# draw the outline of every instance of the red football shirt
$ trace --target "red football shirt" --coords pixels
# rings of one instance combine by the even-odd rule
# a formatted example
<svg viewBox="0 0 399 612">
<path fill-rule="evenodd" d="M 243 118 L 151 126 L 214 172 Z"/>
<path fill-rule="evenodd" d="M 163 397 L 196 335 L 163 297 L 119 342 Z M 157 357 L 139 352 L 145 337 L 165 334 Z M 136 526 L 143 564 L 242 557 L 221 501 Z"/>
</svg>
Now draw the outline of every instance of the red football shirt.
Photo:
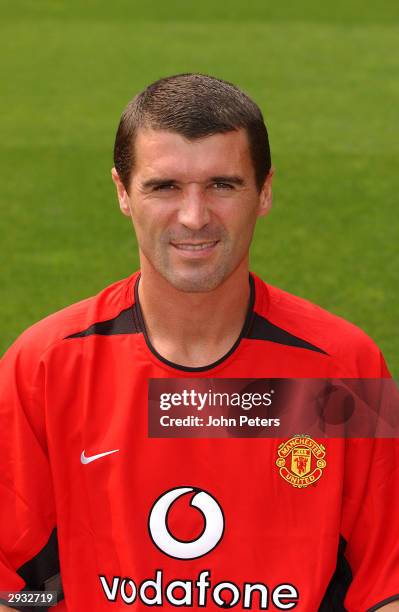
<svg viewBox="0 0 399 612">
<path fill-rule="evenodd" d="M 389 376 L 379 349 L 360 329 L 308 302 L 268 285 L 251 274 L 251 301 L 242 333 L 226 356 L 205 368 L 184 368 L 162 358 L 150 344 L 137 296 L 138 273 L 105 289 L 101 293 L 50 316 L 24 332 L 3 358 L 1 376 L 0 591 L 4 592 L 54 588 L 60 572 L 67 611 L 145 609 L 149 607 L 211 609 L 221 608 L 316 611 L 346 609 L 350 612 L 374 610 L 399 596 L 399 492 L 397 443 L 392 440 L 343 439 L 208 438 L 153 438 L 148 435 L 148 386 L 151 379 L 217 379 L 307 377 L 383 378 Z M 306 471 L 306 461 L 320 461 L 317 482 L 295 486 L 295 470 Z M 297 462 L 286 479 L 280 470 L 283 453 Z"/>
</svg>

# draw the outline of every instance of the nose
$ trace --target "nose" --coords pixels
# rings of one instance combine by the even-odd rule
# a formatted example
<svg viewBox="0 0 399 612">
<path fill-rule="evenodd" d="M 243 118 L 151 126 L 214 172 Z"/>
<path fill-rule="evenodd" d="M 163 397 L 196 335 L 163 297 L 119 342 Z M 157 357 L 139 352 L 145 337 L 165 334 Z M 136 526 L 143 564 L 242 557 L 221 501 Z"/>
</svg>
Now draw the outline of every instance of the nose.
<svg viewBox="0 0 399 612">
<path fill-rule="evenodd" d="M 206 195 L 200 185 L 194 184 L 189 186 L 181 201 L 179 210 L 178 211 L 178 219 L 179 223 L 190 229 L 195 230 L 201 229 L 209 223 L 210 217 Z"/>
</svg>

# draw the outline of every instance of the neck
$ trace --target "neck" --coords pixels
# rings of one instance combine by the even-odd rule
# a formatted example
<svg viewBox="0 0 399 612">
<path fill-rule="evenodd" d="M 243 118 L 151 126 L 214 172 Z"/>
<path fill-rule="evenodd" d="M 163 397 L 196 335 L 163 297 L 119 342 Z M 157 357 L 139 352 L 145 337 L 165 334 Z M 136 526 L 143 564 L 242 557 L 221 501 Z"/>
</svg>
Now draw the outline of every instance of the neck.
<svg viewBox="0 0 399 612">
<path fill-rule="evenodd" d="M 179 291 L 156 272 L 149 262 L 141 261 L 141 276 L 139 284 L 139 298 L 148 336 L 152 345 L 161 356 L 174 363 L 188 367 L 200 367 L 213 363 L 225 355 L 234 344 L 243 328 L 248 308 L 250 292 L 248 277 L 248 259 L 245 259 L 240 265 L 222 284 L 212 291 L 201 293 L 190 293 Z"/>
</svg>

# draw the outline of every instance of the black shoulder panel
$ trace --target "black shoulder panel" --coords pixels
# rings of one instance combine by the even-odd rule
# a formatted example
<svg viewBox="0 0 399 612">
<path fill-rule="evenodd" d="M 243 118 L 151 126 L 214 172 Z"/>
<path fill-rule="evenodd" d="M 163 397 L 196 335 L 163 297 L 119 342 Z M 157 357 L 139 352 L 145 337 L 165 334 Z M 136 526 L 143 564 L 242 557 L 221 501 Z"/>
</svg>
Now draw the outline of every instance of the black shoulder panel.
<svg viewBox="0 0 399 612">
<path fill-rule="evenodd" d="M 288 332 L 272 323 L 265 318 L 254 312 L 252 323 L 245 337 L 250 339 L 263 340 L 314 351 L 328 355 L 325 351 L 318 347 Z"/>
<path fill-rule="evenodd" d="M 133 306 L 121 311 L 115 318 L 104 321 L 94 323 L 86 329 L 68 336 L 65 338 L 78 338 L 93 335 L 109 335 L 132 334 L 140 333 L 143 329 L 137 311 L 137 306 L 135 303 Z"/>
</svg>

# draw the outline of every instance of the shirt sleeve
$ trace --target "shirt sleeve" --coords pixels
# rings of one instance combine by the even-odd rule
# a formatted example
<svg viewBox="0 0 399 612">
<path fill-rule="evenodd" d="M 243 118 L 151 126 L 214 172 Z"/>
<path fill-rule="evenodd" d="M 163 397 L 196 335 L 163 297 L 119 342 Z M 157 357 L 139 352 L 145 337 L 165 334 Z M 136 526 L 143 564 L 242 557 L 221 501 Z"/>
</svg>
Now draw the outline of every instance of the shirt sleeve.
<svg viewBox="0 0 399 612">
<path fill-rule="evenodd" d="M 8 351 L 2 359 L 0 369 L 0 566 L 0 591 L 50 590 L 47 585 L 51 585 L 59 571 L 56 517 L 51 473 L 47 451 L 45 416 L 42 398 L 43 385 L 40 358 L 29 342 L 29 334 L 24 333 Z M 1 603 L 8 605 L 3 596 Z"/>
<path fill-rule="evenodd" d="M 349 612 L 372 612 L 395 600 L 399 600 L 399 440 L 395 438 L 376 438 L 372 439 L 353 439 L 347 440 L 343 489 L 342 526 L 341 532 L 345 543 L 345 557 L 348 562 L 352 576 L 345 600 L 345 609 Z M 392 380 L 388 379 L 384 388 L 384 381 L 375 381 L 377 390 L 379 382 L 386 391 L 395 396 L 389 400 L 393 409 L 399 411 L 399 393 Z M 389 377 L 389 373 L 381 355 L 381 379 Z"/>
</svg>

